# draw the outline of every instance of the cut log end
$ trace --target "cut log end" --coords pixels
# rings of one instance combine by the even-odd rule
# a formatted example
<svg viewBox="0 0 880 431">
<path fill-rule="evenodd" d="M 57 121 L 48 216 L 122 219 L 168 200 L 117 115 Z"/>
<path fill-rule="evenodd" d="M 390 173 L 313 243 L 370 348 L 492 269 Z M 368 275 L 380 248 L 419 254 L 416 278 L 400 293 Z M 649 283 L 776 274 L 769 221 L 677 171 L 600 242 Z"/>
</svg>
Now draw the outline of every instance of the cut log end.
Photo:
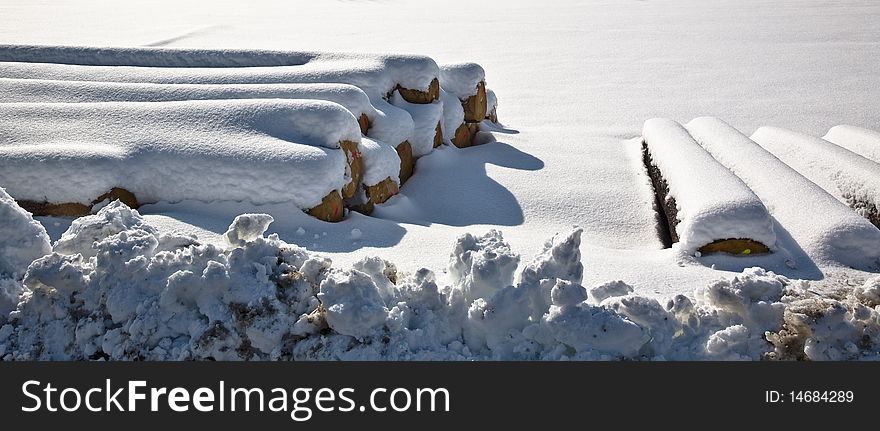
<svg viewBox="0 0 880 431">
<path fill-rule="evenodd" d="M 318 205 L 306 211 L 309 215 L 324 221 L 331 222 L 336 222 L 341 221 L 344 217 L 344 212 L 343 199 L 339 191 L 334 190 L 322 199 L 322 202 Z"/>
<path fill-rule="evenodd" d="M 400 159 L 400 169 L 399 176 L 400 184 L 402 185 L 412 176 L 414 169 L 414 165 L 412 147 L 409 141 L 404 141 L 398 145 L 397 144 L 396 150 Z"/>
<path fill-rule="evenodd" d="M 370 186 L 364 186 L 367 199 L 366 202 L 350 205 L 349 208 L 354 211 L 361 213 L 365 215 L 369 215 L 373 212 L 375 205 L 383 203 L 399 192 L 398 185 L 389 177 L 377 184 Z"/>
<path fill-rule="evenodd" d="M 134 194 L 123 188 L 113 187 L 110 191 L 99 196 L 88 205 L 79 203 L 56 203 L 21 200 L 17 201 L 22 208 L 36 216 L 78 217 L 91 214 L 93 208 L 98 204 L 107 200 L 111 201 L 118 200 L 125 204 L 133 209 L 137 209 L 140 206 Z"/>
<path fill-rule="evenodd" d="M 439 121 L 435 129 L 435 134 L 433 144 L 433 148 L 437 148 L 441 146 L 443 142 L 443 137 L 441 124 Z"/>
<path fill-rule="evenodd" d="M 362 134 L 365 135 L 367 134 L 371 126 L 370 120 L 368 116 L 365 114 L 361 114 L 359 118 L 358 117 L 358 121 L 360 128 Z"/>
<path fill-rule="evenodd" d="M 427 91 L 410 89 L 398 85 L 396 89 L 404 100 L 410 103 L 419 104 L 429 104 L 439 99 L 440 86 L 438 78 L 434 78 L 430 83 Z"/>
<path fill-rule="evenodd" d="M 363 163 L 361 155 L 358 150 L 358 145 L 356 142 L 348 141 L 341 141 L 340 145 L 346 155 L 346 159 L 350 170 L 351 182 L 344 186 L 342 192 L 344 198 L 352 198 L 357 191 L 361 182 L 363 171 Z"/>
<path fill-rule="evenodd" d="M 463 122 L 456 130 L 451 142 L 457 147 L 462 148 L 473 146 L 475 137 L 480 128 L 480 123 L 475 123 Z"/>
<path fill-rule="evenodd" d="M 378 204 L 383 203 L 399 192 L 398 185 L 389 177 L 374 185 L 365 187 L 368 201 L 374 204 Z"/>
<path fill-rule="evenodd" d="M 464 119 L 468 122 L 481 122 L 487 115 L 487 101 L 485 81 L 478 82 L 476 94 L 461 102 L 464 109 Z"/>
<path fill-rule="evenodd" d="M 703 246 L 698 249 L 701 254 L 717 253 L 721 252 L 733 255 L 744 256 L 755 254 L 765 254 L 770 252 L 769 247 L 757 241 L 749 239 L 724 239 L 714 241 L 711 243 Z"/>
</svg>

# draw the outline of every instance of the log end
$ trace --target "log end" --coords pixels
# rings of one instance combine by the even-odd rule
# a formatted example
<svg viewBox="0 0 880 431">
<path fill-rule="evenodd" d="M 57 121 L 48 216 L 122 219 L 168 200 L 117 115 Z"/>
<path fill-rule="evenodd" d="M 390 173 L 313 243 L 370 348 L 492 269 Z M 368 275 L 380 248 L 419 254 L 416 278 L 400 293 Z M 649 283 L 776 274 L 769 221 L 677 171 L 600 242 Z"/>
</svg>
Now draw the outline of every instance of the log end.
<svg viewBox="0 0 880 431">
<path fill-rule="evenodd" d="M 481 81 L 477 86 L 476 94 L 461 102 L 464 109 L 464 119 L 468 122 L 481 122 L 487 115 L 487 101 L 485 81 Z"/>
<path fill-rule="evenodd" d="M 442 129 L 441 124 L 439 121 L 435 129 L 435 134 L 433 144 L 433 148 L 437 148 L 441 146 L 443 141 Z"/>
<path fill-rule="evenodd" d="M 414 162 L 413 158 L 412 147 L 409 141 L 404 141 L 398 145 L 397 144 L 396 150 L 400 159 L 400 169 L 399 176 L 400 184 L 402 185 L 413 175 L 414 167 Z"/>
<path fill-rule="evenodd" d="M 344 198 L 350 198 L 354 196 L 360 185 L 363 173 L 363 163 L 361 155 L 358 150 L 358 143 L 346 140 L 339 143 L 345 154 L 351 177 L 351 181 L 343 187 L 342 193 Z"/>
<path fill-rule="evenodd" d="M 134 194 L 125 189 L 117 187 L 113 187 L 110 191 L 99 196 L 88 205 L 80 203 L 56 203 L 21 200 L 17 201 L 22 208 L 36 216 L 78 217 L 89 215 L 96 204 L 100 203 L 107 200 L 113 201 L 118 200 L 133 209 L 139 208 L 139 203 Z"/>
<path fill-rule="evenodd" d="M 369 117 L 365 114 L 362 113 L 358 119 L 359 126 L 362 134 L 365 135 L 367 134 L 369 130 L 371 125 Z"/>
<path fill-rule="evenodd" d="M 765 254 L 770 252 L 769 247 L 757 241 L 749 239 L 736 239 L 732 238 L 713 241 L 712 243 L 703 246 L 698 249 L 701 254 L 716 253 L 720 252 L 740 256 L 746 256 L 754 254 Z"/>
<path fill-rule="evenodd" d="M 439 99 L 440 86 L 438 78 L 434 78 L 430 83 L 427 91 L 410 89 L 398 85 L 396 89 L 404 100 L 410 103 L 419 104 L 429 104 Z"/>
<path fill-rule="evenodd" d="M 343 199 L 339 191 L 334 190 L 322 199 L 322 202 L 318 205 L 306 211 L 309 215 L 324 221 L 331 222 L 336 222 L 341 221 L 344 217 Z"/>
</svg>

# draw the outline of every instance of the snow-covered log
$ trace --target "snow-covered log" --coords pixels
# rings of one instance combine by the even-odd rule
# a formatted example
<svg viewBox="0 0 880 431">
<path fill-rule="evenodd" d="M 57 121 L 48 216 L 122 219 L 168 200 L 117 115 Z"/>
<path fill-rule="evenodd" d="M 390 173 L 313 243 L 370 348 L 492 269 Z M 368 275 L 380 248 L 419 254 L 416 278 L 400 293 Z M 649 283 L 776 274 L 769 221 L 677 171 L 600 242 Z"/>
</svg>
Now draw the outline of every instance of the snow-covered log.
<svg viewBox="0 0 880 431">
<path fill-rule="evenodd" d="M 880 164 L 880 133 L 872 130 L 846 125 L 840 125 L 831 128 L 823 139 L 828 141 Z"/>
<path fill-rule="evenodd" d="M 769 127 L 762 127 L 755 132 L 751 138 L 778 158 L 849 206 L 876 226 L 880 227 L 880 164 L 872 161 L 823 139 L 779 128 Z"/>
<path fill-rule="evenodd" d="M 171 68 L 228 68 L 251 69 L 258 72 L 268 70 L 286 69 L 289 76 L 294 69 L 302 73 L 292 73 L 302 80 L 289 82 L 332 82 L 349 83 L 362 88 L 372 97 L 377 96 L 381 97 L 399 89 L 403 97 L 412 103 L 431 103 L 439 97 L 439 68 L 431 58 L 425 56 L 283 51 L 244 49 L 191 49 L 140 47 L 125 48 L 107 47 L 0 45 L 0 61 L 10 62 L 49 63 L 90 66 L 131 66 Z M 69 79 L 65 78 L 43 78 L 48 79 Z"/>
<path fill-rule="evenodd" d="M 0 103 L 67 103 L 102 102 L 151 102 L 197 100 L 244 99 L 265 99 L 270 98 L 327 100 L 341 105 L 350 111 L 358 120 L 363 134 L 367 134 L 372 123 L 382 116 L 372 105 L 368 96 L 360 88 L 347 84 L 232 84 L 228 85 L 162 84 L 74 81 L 27 79 L 10 79 L 0 78 Z"/>
<path fill-rule="evenodd" d="M 351 181 L 343 145 L 357 145 L 361 138 L 356 119 L 340 105 L 327 101 L 270 99 L 139 103 L 124 102 L 62 104 L 0 104 L 0 127 L 4 138 L 0 146 L 0 183 L 15 200 L 41 204 L 76 204 L 90 210 L 98 197 L 115 188 L 127 190 L 141 203 L 188 200 L 211 201 L 246 201 L 255 204 L 290 202 L 322 219 L 339 220 L 344 215 L 339 191 Z"/>
<path fill-rule="evenodd" d="M 340 104 L 357 117 L 362 133 L 388 138 L 406 146 L 413 129 L 413 123 L 408 113 L 387 103 L 382 105 L 383 112 L 374 108 L 366 94 L 357 87 L 346 84 L 241 84 L 219 85 L 118 83 L 77 81 L 60 81 L 0 78 L 0 102 L 54 103 L 93 102 L 151 102 L 197 100 L 244 99 L 304 99 L 325 100 Z M 399 166 L 395 172 L 386 172 L 374 181 L 364 178 L 364 186 L 368 187 L 377 185 L 386 178 L 392 177 L 395 184 L 400 184 L 401 168 L 411 173 L 413 168 L 401 165 L 401 157 L 387 152 L 373 152 L 371 161 L 358 156 L 371 153 L 364 139 L 356 149 L 345 148 L 350 159 L 353 181 L 344 191 L 347 198 L 353 197 L 358 191 L 357 186 L 362 171 L 386 170 L 390 162 Z M 377 167 L 361 166 L 365 163 L 375 163 Z M 378 138 L 369 142 L 382 141 Z M 390 145 L 381 143 L 385 148 Z"/>
<path fill-rule="evenodd" d="M 440 71 L 441 88 L 457 97 L 461 101 L 464 111 L 464 120 L 468 122 L 479 122 L 486 118 L 487 112 L 487 98 L 484 68 L 474 63 L 441 64 Z"/>
<path fill-rule="evenodd" d="M 770 209 L 772 215 L 813 258 L 825 262 L 833 262 L 854 267 L 868 267 L 880 257 L 880 231 L 814 183 L 804 177 L 736 129 L 717 118 L 703 117 L 689 122 L 686 127 L 695 140 L 717 160 L 743 180 Z M 812 213 L 813 217 L 804 217 L 805 212 Z"/>
<path fill-rule="evenodd" d="M 671 243 L 677 243 L 681 250 L 691 253 L 697 251 L 703 253 L 720 251 L 735 254 L 763 253 L 775 249 L 776 237 L 770 215 L 760 199 L 736 176 L 718 162 L 696 142 L 679 123 L 666 119 L 652 119 L 645 122 L 643 131 L 645 163 L 653 182 L 661 215 L 667 217 L 663 222 L 668 228 Z"/>
</svg>

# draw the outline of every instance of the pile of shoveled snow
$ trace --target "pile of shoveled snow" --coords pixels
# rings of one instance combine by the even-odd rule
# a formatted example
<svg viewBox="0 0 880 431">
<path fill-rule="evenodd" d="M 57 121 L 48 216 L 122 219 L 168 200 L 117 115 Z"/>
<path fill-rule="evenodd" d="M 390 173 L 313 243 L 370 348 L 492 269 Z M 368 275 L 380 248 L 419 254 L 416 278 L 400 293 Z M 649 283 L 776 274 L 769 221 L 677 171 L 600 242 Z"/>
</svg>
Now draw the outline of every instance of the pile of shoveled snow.
<svg viewBox="0 0 880 431">
<path fill-rule="evenodd" d="M 21 293 L 21 280 L 29 264 L 36 259 L 52 252 L 48 234 L 42 225 L 33 219 L 31 214 L 19 207 L 3 188 L 0 188 L 0 324 L 5 323 L 7 314 L 13 310 Z"/>
<path fill-rule="evenodd" d="M 160 234 L 134 211 L 115 201 L 95 215 L 78 219 L 49 254 L 32 262 L 24 279 L 25 292 L 7 324 L 0 328 L 0 359 L 52 359 L 175 360 L 188 359 L 522 359 L 759 359 L 763 357 L 826 359 L 877 357 L 880 335 L 880 276 L 838 300 L 807 298 L 809 286 L 755 267 L 697 290 L 693 299 L 679 295 L 665 303 L 638 295 L 623 281 L 613 281 L 588 288 L 581 285 L 584 269 L 579 252 L 581 230 L 550 239 L 542 252 L 516 275 L 520 260 L 496 230 L 481 236 L 460 236 L 450 257 L 448 284 L 426 268 L 411 274 L 399 273 L 393 264 L 378 258 L 365 258 L 347 269 L 334 268 L 329 260 L 264 234 L 273 218 L 260 213 L 237 216 L 225 236 L 226 245 L 201 244 L 195 237 Z"/>
</svg>

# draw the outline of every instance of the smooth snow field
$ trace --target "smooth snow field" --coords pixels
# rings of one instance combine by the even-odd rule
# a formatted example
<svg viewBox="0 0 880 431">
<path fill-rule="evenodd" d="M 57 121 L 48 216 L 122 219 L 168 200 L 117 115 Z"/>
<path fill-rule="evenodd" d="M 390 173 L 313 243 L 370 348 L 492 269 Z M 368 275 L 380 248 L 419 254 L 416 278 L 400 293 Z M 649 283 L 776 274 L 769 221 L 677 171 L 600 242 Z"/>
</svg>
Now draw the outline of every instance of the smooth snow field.
<svg viewBox="0 0 880 431">
<path fill-rule="evenodd" d="M 335 265 L 346 267 L 366 256 L 380 256 L 410 274 L 425 266 L 439 272 L 448 267 L 456 238 L 465 233 L 480 235 L 497 228 L 524 263 L 534 260 L 549 237 L 580 227 L 584 287 L 622 279 L 641 295 L 658 298 L 691 293 L 713 280 L 757 265 L 793 279 L 865 281 L 877 268 L 843 269 L 781 231 L 776 219 L 778 253 L 762 256 L 694 256 L 663 247 L 658 231 L 652 188 L 642 163 L 640 135 L 645 121 L 660 116 L 683 124 L 702 116 L 718 117 L 748 136 L 764 125 L 822 137 L 834 126 L 845 125 L 880 131 L 880 1 L 552 1 L 272 1 L 150 2 L 74 1 L 14 2 L 0 1 L 0 44 L 21 44 L 237 48 L 418 54 L 430 56 L 440 64 L 473 61 L 485 68 L 487 85 L 497 94 L 500 128 L 478 137 L 490 143 L 464 149 L 445 146 L 418 160 L 415 175 L 370 217 L 352 213 L 341 223 L 325 223 L 309 217 L 293 205 L 206 204 L 192 201 L 148 205 L 138 209 L 148 223 L 163 232 L 182 231 L 221 244 L 231 221 L 241 213 L 269 213 L 275 218 L 267 233 L 277 233 L 281 240 L 329 256 Z M 71 220 L 40 217 L 53 241 L 59 239 Z M 780 199 L 759 179 L 762 193 L 785 205 L 798 205 L 799 196 Z M 827 216 L 803 207 L 804 219 Z"/>
</svg>

